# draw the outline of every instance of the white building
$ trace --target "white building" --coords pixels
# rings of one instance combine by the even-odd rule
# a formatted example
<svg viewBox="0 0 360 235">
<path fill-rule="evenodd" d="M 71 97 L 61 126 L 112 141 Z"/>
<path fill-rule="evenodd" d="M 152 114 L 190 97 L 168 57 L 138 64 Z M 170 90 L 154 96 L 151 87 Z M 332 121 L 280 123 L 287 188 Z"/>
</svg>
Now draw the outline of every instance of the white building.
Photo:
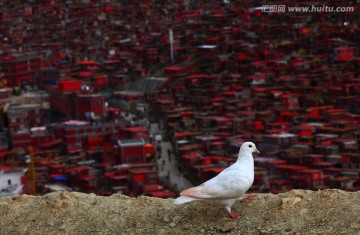
<svg viewBox="0 0 360 235">
<path fill-rule="evenodd" d="M 27 171 L 27 169 L 13 169 L 7 170 L 1 169 L 0 172 L 0 196 L 9 196 L 22 194 L 23 190 L 23 186 L 21 180 L 21 179 Z"/>
</svg>

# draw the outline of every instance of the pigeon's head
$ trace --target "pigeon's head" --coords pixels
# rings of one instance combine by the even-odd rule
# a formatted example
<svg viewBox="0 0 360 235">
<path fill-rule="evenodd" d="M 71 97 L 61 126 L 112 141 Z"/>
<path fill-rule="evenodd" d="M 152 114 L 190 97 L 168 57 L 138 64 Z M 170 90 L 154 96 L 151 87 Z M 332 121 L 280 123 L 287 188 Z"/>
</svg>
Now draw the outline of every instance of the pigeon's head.
<svg viewBox="0 0 360 235">
<path fill-rule="evenodd" d="M 254 153 L 254 152 L 259 154 L 260 153 L 257 149 L 255 144 L 251 142 L 246 142 L 242 144 L 240 148 L 240 152 L 249 153 L 251 154 Z"/>
</svg>

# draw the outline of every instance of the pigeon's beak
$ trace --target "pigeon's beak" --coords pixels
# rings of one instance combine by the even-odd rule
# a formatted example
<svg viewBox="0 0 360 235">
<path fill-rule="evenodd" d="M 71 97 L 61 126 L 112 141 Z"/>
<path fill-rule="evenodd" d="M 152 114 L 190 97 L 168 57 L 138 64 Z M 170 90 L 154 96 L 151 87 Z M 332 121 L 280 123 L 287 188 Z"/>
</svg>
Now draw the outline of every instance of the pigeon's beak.
<svg viewBox="0 0 360 235">
<path fill-rule="evenodd" d="M 255 149 L 255 153 L 260 154 L 259 150 Z"/>
</svg>

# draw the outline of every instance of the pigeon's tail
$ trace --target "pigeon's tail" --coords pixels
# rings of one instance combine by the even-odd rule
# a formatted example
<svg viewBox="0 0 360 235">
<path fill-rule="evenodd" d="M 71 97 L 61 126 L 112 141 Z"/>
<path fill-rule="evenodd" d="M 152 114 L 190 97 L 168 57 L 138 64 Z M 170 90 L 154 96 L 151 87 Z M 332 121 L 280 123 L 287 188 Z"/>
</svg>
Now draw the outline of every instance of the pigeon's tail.
<svg viewBox="0 0 360 235">
<path fill-rule="evenodd" d="M 185 196 L 181 196 L 177 198 L 176 198 L 174 202 L 176 204 L 182 204 L 197 200 L 202 200 L 200 199 L 194 198 Z"/>
</svg>

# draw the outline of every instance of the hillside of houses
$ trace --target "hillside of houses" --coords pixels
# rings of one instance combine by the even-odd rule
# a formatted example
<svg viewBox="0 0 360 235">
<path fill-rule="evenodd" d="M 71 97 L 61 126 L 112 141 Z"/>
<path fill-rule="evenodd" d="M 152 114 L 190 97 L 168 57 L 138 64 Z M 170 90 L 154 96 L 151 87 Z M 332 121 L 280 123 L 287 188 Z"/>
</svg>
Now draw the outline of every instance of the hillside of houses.
<svg viewBox="0 0 360 235">
<path fill-rule="evenodd" d="M 293 14 L 269 12 L 254 2 L 224 1 L 130 1 L 40 1 L 25 3 L 18 1 L 2 1 L 0 16 L 0 89 L 0 170 L 1 191 L 3 195 L 24 193 L 37 195 L 60 190 L 75 191 L 105 195 L 120 193 L 131 196 L 149 195 L 166 198 L 175 196 L 181 185 L 172 175 L 179 175 L 196 184 L 213 177 L 235 161 L 239 147 L 246 139 L 255 142 L 262 154 L 255 157 L 255 181 L 251 191 L 279 193 L 294 189 L 319 189 L 336 188 L 354 192 L 360 188 L 359 122 L 360 118 L 359 33 L 357 5 L 349 1 L 353 11 L 340 13 Z M 164 157 L 176 167 L 160 175 L 162 167 L 160 159 Z M 164 142 L 170 142 L 171 149 L 166 157 L 161 149 Z M 303 4 L 317 4 L 314 0 Z"/>
</svg>

